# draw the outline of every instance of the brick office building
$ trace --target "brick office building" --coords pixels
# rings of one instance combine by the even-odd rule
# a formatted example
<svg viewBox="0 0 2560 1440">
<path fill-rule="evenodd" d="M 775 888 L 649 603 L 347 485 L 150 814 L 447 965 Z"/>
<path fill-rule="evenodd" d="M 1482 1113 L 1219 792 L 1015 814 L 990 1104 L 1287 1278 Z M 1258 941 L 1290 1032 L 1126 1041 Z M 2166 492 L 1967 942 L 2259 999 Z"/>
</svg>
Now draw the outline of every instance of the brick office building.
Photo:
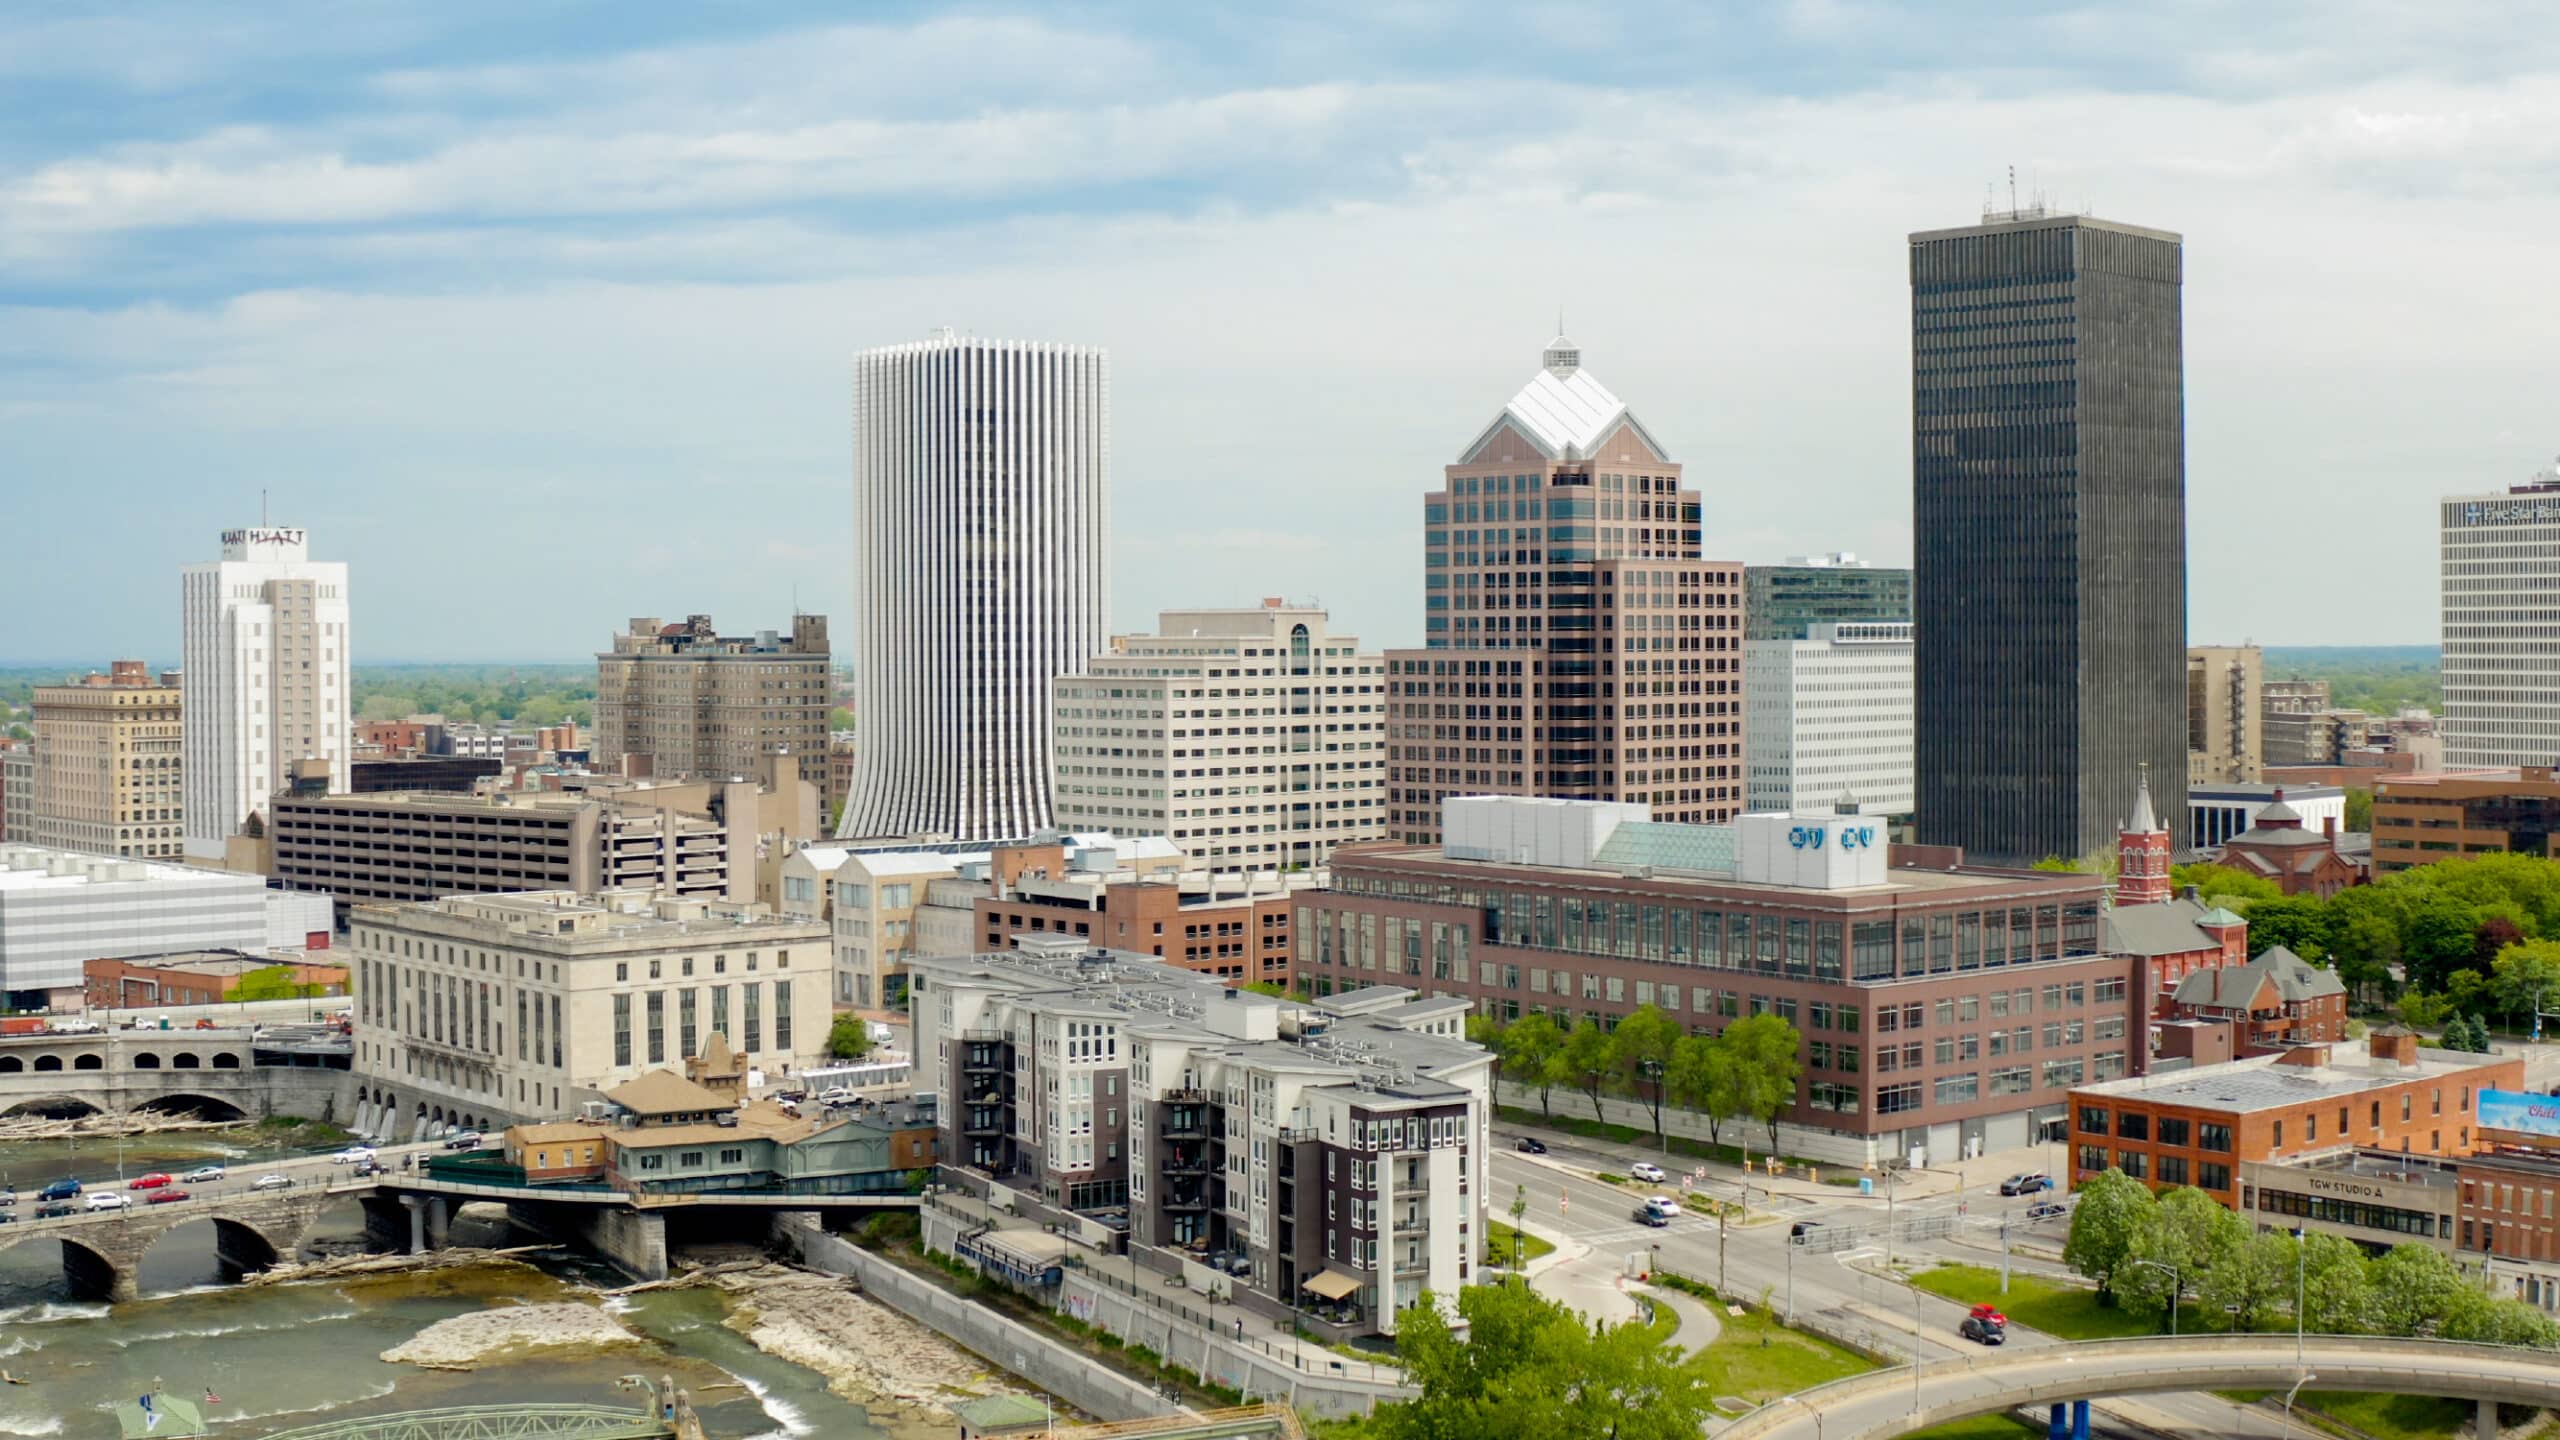
<svg viewBox="0 0 2560 1440">
<path fill-rule="evenodd" d="M 2501 852 L 2560 857 L 2560 779 L 2550 765 L 2499 771 L 2386 777 L 2374 782 L 2372 868 L 2376 877 L 2459 856 Z"/>
<path fill-rule="evenodd" d="M 1026 880 L 1007 886 L 1004 895 L 975 901 L 978 929 L 974 942 L 989 952 L 1007 949 L 1018 934 L 1071 934 L 1114 949 L 1149 955 L 1185 969 L 1224 978 L 1233 983 L 1290 983 L 1290 919 L 1298 892 L 1311 888 L 1319 875 L 1240 877 L 1194 872 L 1117 880 L 1073 876 L 1061 881 Z"/>
<path fill-rule="evenodd" d="M 1503 1021 L 1545 1012 L 1567 1027 L 1587 1017 L 1608 1025 L 1650 1003 L 1698 1033 L 1762 1011 L 1787 1017 L 1803 1035 L 1805 1075 L 1798 1101 L 1782 1116 L 1781 1145 L 1795 1155 L 1856 1165 L 1920 1150 L 1934 1160 L 2062 1137 L 2070 1087 L 2141 1070 L 2151 977 L 2142 959 L 2103 951 L 2099 876 L 1967 868 L 1951 850 L 1886 846 L 1879 823 L 1853 816 L 1746 816 L 1733 827 L 1654 823 L 1642 806 L 1485 796 L 1449 802 L 1444 844 L 1353 846 L 1336 853 L 1332 890 L 1299 900 L 1296 973 L 1315 996 L 1382 982 L 1462 998 Z"/>
<path fill-rule="evenodd" d="M 2522 1061 L 2421 1049 L 2413 1032 L 2390 1026 L 2373 1033 L 2364 1047 L 2308 1044 L 2277 1054 L 2078 1087 L 2072 1093 L 2071 1184 L 2114 1168 L 2159 1190 L 2193 1185 L 2236 1210 L 2251 1210 L 2254 1197 L 2242 1183 L 2242 1166 L 2359 1147 L 2438 1158 L 2468 1155 L 2483 1143 L 2474 1109 L 2479 1090 L 2521 1085 Z"/>
</svg>

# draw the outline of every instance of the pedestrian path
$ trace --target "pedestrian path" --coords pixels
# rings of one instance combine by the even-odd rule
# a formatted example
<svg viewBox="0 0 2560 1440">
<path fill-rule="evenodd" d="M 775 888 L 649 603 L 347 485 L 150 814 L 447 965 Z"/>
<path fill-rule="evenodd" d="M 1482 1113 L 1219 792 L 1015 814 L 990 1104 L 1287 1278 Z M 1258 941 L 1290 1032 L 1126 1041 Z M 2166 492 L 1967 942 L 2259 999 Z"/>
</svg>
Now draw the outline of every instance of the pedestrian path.
<svg viewBox="0 0 2560 1440">
<path fill-rule="evenodd" d="M 1658 1305 L 1667 1306 L 1678 1320 L 1678 1327 L 1673 1340 L 1685 1354 L 1694 1354 L 1713 1343 L 1721 1332 L 1721 1321 L 1705 1303 L 1683 1292 L 1664 1287 L 1642 1285 L 1641 1290 Z"/>
</svg>

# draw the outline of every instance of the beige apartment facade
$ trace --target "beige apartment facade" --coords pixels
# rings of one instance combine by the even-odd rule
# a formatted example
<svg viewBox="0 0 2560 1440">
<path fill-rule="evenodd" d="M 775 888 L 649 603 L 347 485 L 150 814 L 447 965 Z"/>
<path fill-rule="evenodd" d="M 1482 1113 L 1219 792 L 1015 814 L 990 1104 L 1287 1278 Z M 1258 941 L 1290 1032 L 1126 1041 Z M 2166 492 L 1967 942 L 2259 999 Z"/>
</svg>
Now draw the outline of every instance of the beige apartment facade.
<svg viewBox="0 0 2560 1440">
<path fill-rule="evenodd" d="M 751 636 L 721 636 L 709 615 L 692 615 L 679 624 L 635 616 L 609 652 L 598 653 L 598 686 L 591 763 L 597 770 L 672 779 L 721 780 L 755 775 L 759 758 L 783 752 L 801 758 L 801 772 L 822 790 L 821 813 L 841 797 L 823 760 L 829 751 L 830 659 L 826 616 L 795 614 L 789 634 L 767 630 Z"/>
<path fill-rule="evenodd" d="M 2255 645 L 2235 646 L 2190 646 L 2187 652 L 2189 737 L 2189 776 L 2191 784 L 2261 783 L 2266 759 L 2263 702 L 2264 676 L 2262 651 Z"/>
<path fill-rule="evenodd" d="M 400 1139 L 560 1117 L 649 1070 L 681 1064 L 720 1034 L 749 1065 L 773 1074 L 806 1069 L 824 1056 L 831 1016 L 827 993 L 828 939 L 825 924 L 775 917 L 763 908 L 628 889 L 450 897 L 422 903 L 358 906 L 351 924 L 356 993 L 355 1068 L 359 1128 Z"/>
<path fill-rule="evenodd" d="M 1382 655 L 1361 653 L 1356 637 L 1331 633 L 1326 611 L 1267 598 L 1257 609 L 1163 611 L 1157 634 L 1116 637 L 1112 651 L 1054 682 L 1052 705 L 1053 796 L 1059 827 L 1168 837 L 1190 857 L 1212 869 L 1281 869 L 1320 866 L 1336 846 L 1385 837 L 1385 667 Z"/>
<path fill-rule="evenodd" d="M 26 815 L 10 822 L 13 837 L 56 848 L 123 857 L 174 860 L 183 856 L 183 705 L 177 674 L 152 675 L 142 660 L 117 660 L 106 674 L 91 673 L 76 682 L 33 689 L 33 719 L 37 742 Z"/>
</svg>

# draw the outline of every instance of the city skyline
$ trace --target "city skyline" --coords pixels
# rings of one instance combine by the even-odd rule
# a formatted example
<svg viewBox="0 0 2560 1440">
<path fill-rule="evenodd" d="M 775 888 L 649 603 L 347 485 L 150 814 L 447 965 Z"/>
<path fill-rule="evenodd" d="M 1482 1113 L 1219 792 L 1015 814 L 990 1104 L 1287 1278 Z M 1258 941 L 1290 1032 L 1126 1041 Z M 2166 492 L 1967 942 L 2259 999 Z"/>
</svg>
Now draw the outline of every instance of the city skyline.
<svg viewBox="0 0 2560 1440">
<path fill-rule="evenodd" d="M 2553 320 L 2533 266 L 2555 215 L 2537 190 L 2545 49 L 2459 45 L 2460 7 L 2333 27 L 2307 6 L 2208 25 L 2014 13 L 1929 30 L 1806 7 L 1751 19 L 1604 10 L 1561 34 L 1534 12 L 1505 18 L 1540 41 L 1508 55 L 1429 9 L 1386 22 L 1303 18 L 1268 45 L 1240 47 L 1217 19 L 1122 10 L 1062 22 L 1021 14 L 831 27 L 802 16 L 472 26 L 464 14 L 351 26 L 274 15 L 0 26 L 16 70 L 0 172 L 13 393 L 0 410 L 12 519 L 41 534 L 107 533 L 145 572 L 169 573 L 270 490 L 274 519 L 318 533 L 385 598 L 358 660 L 574 660 L 619 616 L 672 609 L 850 615 L 851 536 L 840 528 L 739 529 L 733 565 L 697 574 L 659 518 L 707 493 L 745 515 L 824 514 L 851 464 L 840 404 L 855 352 L 943 325 L 1106 347 L 1117 356 L 1115 630 L 1164 610 L 1289 594 L 1382 648 L 1419 642 L 1412 508 L 1463 428 L 1565 311 L 1567 327 L 1701 478 L 1708 550 L 1752 564 L 1838 549 L 1909 564 L 1908 372 L 1900 241 L 1911 230 L 1966 223 L 2014 160 L 2023 190 L 2188 236 L 2193 639 L 2423 643 L 2437 630 L 2422 517 L 2439 496 L 2521 484 L 2552 452 L 2531 361 Z M 75 546 L 13 565 L 0 599 L 53 621 L 19 664 L 177 653 L 167 590 L 48 605 L 79 581 Z M 2356 577 L 2367 602 L 2335 615 L 2282 605 L 2258 550 L 2276 541 Z M 1313 468 L 1253 439 L 1280 412 L 1339 459 Z M 1515 219 L 1563 208 L 1587 218 L 1567 254 Z M 538 607 L 504 578 L 526 572 L 558 588 Z M 1265 496 L 1304 489 L 1300 514 L 1273 515 Z"/>
</svg>

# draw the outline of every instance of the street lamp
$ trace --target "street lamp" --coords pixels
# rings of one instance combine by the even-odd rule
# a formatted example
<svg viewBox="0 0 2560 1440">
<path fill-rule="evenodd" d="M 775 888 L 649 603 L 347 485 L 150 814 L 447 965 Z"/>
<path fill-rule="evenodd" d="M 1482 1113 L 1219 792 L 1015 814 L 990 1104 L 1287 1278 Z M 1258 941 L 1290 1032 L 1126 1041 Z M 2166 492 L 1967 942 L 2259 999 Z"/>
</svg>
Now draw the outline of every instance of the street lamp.
<svg viewBox="0 0 2560 1440">
<path fill-rule="evenodd" d="M 2295 1308 L 2297 1323 L 2297 1363 L 2298 1369 L 2304 1362 L 2305 1302 L 2305 1282 L 2307 1274 L 2307 1230 L 2303 1227 L 2295 1227 L 2291 1232 L 2297 1243 L 2297 1299 Z"/>
<path fill-rule="evenodd" d="M 1823 1411 L 1799 1395 L 1784 1397 L 1786 1401 L 1798 1404 L 1804 1408 L 1813 1419 L 1816 1427 L 1817 1440 L 1823 1440 Z"/>
<path fill-rule="evenodd" d="M 2171 1306 L 2172 1338 L 2178 1335 L 2177 1310 L 2181 1286 L 2179 1269 L 2161 1262 L 2139 1259 L 2131 1261 L 2134 1266 L 2158 1269 L 2170 1274 L 2172 1283 Z"/>
<path fill-rule="evenodd" d="M 2289 1389 L 2284 1404 L 2284 1436 L 2289 1440 L 2292 1433 L 2291 1418 L 2296 1397 L 2301 1389 L 2307 1384 L 2318 1378 L 2306 1372 L 2301 1374 Z"/>
<path fill-rule="evenodd" d="M 1665 1097 L 1664 1067 L 1661 1061 L 1653 1059 L 1644 1059 L 1639 1062 L 1639 1068 L 1653 1084 L 1656 1090 L 1655 1112 L 1660 1153 L 1667 1160 L 1667 1132 L 1661 1122 L 1661 1110 Z"/>
</svg>

